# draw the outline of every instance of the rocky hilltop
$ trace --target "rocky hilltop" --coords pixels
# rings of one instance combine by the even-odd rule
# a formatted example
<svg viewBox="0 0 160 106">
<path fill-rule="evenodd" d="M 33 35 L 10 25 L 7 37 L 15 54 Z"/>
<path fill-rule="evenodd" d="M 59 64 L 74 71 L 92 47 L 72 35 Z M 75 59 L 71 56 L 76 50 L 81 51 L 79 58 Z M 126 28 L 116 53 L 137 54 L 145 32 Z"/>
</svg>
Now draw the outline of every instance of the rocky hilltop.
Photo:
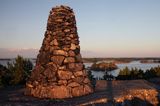
<svg viewBox="0 0 160 106">
<path fill-rule="evenodd" d="M 30 79 L 27 81 L 25 94 L 28 95 L 41 98 L 68 98 L 80 96 L 88 94 L 93 92 L 92 88 L 82 61 L 82 58 L 80 53 L 79 38 L 77 32 L 76 22 L 74 13 L 72 9 L 70 7 L 66 6 L 58 6 L 54 8 L 53 7 L 51 11 L 50 12 L 47 24 L 47 30 L 44 37 L 43 43 L 39 51 L 39 53 L 37 57 L 36 65 L 33 71 L 32 72 Z"/>
<path fill-rule="evenodd" d="M 2 89 L 0 89 L 0 102 L 1 106 L 12 106 L 10 105 L 17 106 L 92 106 L 90 105 L 97 106 L 160 106 L 160 97 L 157 95 L 160 95 L 159 90 L 155 88 L 155 85 L 144 80 L 140 80 L 112 81 L 98 80 L 96 84 L 96 92 L 95 92 L 91 94 L 78 97 L 74 98 L 69 98 L 61 100 L 57 99 L 41 99 L 23 95 L 24 90 L 24 86 L 15 86 L 9 87 Z"/>
</svg>

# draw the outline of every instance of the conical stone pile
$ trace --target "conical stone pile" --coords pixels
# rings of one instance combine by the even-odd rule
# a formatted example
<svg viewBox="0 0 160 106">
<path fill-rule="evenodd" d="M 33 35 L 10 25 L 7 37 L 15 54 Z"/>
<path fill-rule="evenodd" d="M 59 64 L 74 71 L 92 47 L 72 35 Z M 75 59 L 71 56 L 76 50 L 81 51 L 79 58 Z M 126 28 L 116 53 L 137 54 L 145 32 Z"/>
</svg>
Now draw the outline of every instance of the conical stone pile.
<svg viewBox="0 0 160 106">
<path fill-rule="evenodd" d="M 45 33 L 45 37 L 37 58 L 36 65 L 34 69 L 31 74 L 31 76 L 27 82 L 26 85 L 26 89 L 25 94 L 28 95 L 41 98 L 68 98 L 85 95 L 93 92 L 92 88 L 82 61 L 82 58 L 80 53 L 79 38 L 77 32 L 75 17 L 75 16 L 72 9 L 66 6 L 58 6 L 54 8 L 51 9 L 47 25 L 47 30 Z"/>
</svg>

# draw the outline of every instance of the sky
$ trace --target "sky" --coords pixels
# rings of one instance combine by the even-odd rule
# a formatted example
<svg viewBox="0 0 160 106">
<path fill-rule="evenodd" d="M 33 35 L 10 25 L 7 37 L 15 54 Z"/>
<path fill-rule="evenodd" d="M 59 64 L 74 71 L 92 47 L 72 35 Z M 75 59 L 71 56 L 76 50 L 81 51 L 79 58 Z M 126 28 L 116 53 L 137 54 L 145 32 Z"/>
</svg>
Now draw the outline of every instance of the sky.
<svg viewBox="0 0 160 106">
<path fill-rule="evenodd" d="M 85 57 L 160 57 L 160 0 L 0 0 L 0 58 L 7 58 L 14 57 L 19 54 L 26 57 L 36 57 L 37 53 L 41 46 L 46 28 L 47 21 L 50 9 L 58 5 L 65 5 L 70 6 L 74 10 L 76 18 L 81 49 L 82 56 Z"/>
</svg>

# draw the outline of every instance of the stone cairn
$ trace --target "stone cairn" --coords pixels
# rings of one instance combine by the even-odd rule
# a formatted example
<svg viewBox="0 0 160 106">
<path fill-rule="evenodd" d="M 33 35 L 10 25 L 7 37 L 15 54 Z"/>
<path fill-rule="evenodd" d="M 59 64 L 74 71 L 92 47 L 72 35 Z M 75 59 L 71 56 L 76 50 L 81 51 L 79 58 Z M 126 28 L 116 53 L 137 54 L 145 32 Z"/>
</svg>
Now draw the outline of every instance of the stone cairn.
<svg viewBox="0 0 160 106">
<path fill-rule="evenodd" d="M 26 84 L 26 87 L 25 94 L 40 98 L 68 98 L 80 96 L 88 94 L 93 92 L 90 81 L 87 76 L 87 74 L 83 64 L 82 59 L 80 52 L 79 39 L 77 32 L 75 17 L 73 11 L 70 7 L 66 6 L 58 6 L 54 8 L 51 9 L 47 25 L 47 30 L 45 33 L 45 37 L 37 58 L 36 65 L 33 70 L 29 79 Z"/>
</svg>

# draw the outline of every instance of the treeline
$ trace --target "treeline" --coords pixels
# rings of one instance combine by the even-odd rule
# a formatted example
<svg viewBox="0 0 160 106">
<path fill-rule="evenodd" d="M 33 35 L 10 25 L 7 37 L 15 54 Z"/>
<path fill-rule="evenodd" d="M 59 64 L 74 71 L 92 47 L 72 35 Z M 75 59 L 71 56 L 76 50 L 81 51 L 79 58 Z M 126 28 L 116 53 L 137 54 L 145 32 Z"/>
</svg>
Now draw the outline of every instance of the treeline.
<svg viewBox="0 0 160 106">
<path fill-rule="evenodd" d="M 143 79 L 147 80 L 153 78 L 159 77 L 160 79 L 160 66 L 159 66 L 152 68 L 145 71 L 141 69 L 133 68 L 129 69 L 128 67 L 123 68 L 125 69 L 120 70 L 120 71 L 117 77 L 112 76 L 114 75 L 108 74 L 107 70 L 104 76 L 102 77 L 104 78 L 94 78 L 92 74 L 92 71 L 90 70 L 88 70 L 88 74 L 90 81 L 91 79 L 92 85 L 96 85 L 95 84 L 96 81 L 94 80 L 132 80 Z"/>
<path fill-rule="evenodd" d="M 33 66 L 32 62 L 28 59 L 26 59 L 20 56 L 17 56 L 17 57 L 13 63 L 8 63 L 6 67 L 2 65 L 0 65 L 0 87 L 5 86 L 12 85 L 25 84 L 25 83 L 27 79 L 30 75 L 31 71 L 33 67 Z"/>
<path fill-rule="evenodd" d="M 121 69 L 117 77 L 115 78 L 118 80 L 127 80 L 142 79 L 146 79 L 146 80 L 151 78 L 160 77 L 160 66 L 157 67 L 156 67 L 146 70 L 145 72 L 141 69 L 134 68 L 130 69 L 127 67 L 125 67 L 122 71 Z"/>
</svg>

